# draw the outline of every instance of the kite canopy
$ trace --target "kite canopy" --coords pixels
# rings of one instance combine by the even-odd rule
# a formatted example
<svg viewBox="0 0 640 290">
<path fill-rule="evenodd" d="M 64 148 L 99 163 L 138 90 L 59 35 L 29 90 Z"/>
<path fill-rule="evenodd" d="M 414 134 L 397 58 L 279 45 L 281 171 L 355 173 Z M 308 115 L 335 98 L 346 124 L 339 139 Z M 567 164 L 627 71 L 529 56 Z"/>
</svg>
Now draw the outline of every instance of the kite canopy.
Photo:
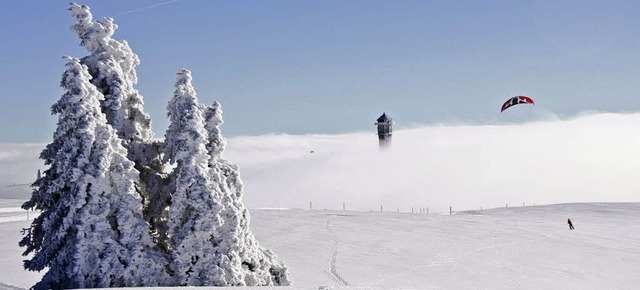
<svg viewBox="0 0 640 290">
<path fill-rule="evenodd" d="M 530 98 L 526 96 L 518 96 L 511 98 L 508 100 L 502 105 L 501 112 L 512 106 L 519 104 L 534 104 L 534 101 Z"/>
</svg>

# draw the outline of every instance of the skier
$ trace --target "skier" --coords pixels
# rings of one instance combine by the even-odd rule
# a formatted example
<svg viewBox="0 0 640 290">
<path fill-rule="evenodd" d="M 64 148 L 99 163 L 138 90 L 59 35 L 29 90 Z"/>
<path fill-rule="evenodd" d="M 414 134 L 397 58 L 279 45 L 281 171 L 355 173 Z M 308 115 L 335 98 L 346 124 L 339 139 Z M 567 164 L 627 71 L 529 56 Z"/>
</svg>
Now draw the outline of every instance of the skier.
<svg viewBox="0 0 640 290">
<path fill-rule="evenodd" d="M 574 227 L 570 219 L 568 219 L 568 223 L 569 227 L 570 230 L 574 230 Z"/>
</svg>

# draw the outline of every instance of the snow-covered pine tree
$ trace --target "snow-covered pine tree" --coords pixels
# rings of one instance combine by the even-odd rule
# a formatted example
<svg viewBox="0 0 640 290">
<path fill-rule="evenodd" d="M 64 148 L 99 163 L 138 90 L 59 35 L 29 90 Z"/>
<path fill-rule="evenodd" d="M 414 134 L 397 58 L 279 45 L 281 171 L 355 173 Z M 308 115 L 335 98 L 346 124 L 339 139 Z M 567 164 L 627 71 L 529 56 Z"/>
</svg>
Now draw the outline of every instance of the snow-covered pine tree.
<svg viewBox="0 0 640 290">
<path fill-rule="evenodd" d="M 113 35 L 118 26 L 114 23 L 112 18 L 105 18 L 95 22 L 88 6 L 71 3 L 69 10 L 77 23 L 71 27 L 81 39 L 81 46 L 85 47 L 91 54 L 81 59 L 82 64 L 87 66 L 92 77 L 92 82 L 105 97 L 101 102 L 102 112 L 106 114 L 107 121 L 116 131 L 123 144 L 128 151 L 128 158 L 134 162 L 136 168 L 141 174 L 140 190 L 144 203 L 145 218 L 150 222 L 153 229 L 161 212 L 165 207 L 168 198 L 164 193 L 164 170 L 160 150 L 163 144 L 153 140 L 153 135 L 150 116 L 143 111 L 143 98 L 133 86 L 138 82 L 135 68 L 140 62 L 138 56 L 133 52 L 126 41 L 112 39 Z"/>
<path fill-rule="evenodd" d="M 77 59 L 67 58 L 68 62 L 61 83 L 66 93 L 52 107 L 52 114 L 58 114 L 58 124 L 51 143 L 46 146 L 40 157 L 49 167 L 34 184 L 35 189 L 30 200 L 23 204 L 24 209 L 36 209 L 42 212 L 25 231 L 19 246 L 26 247 L 24 255 L 34 254 L 31 259 L 25 260 L 24 267 L 30 271 L 49 270 L 33 288 L 44 289 L 109 287 L 166 285 L 168 276 L 164 269 L 167 262 L 163 257 L 153 251 L 149 227 L 142 217 L 142 204 L 135 185 L 138 174 L 126 156 L 127 152 L 100 110 L 100 100 L 104 97 L 91 83 L 87 68 Z"/>
<path fill-rule="evenodd" d="M 171 200 L 168 215 L 168 243 L 172 257 L 172 269 L 179 285 L 200 286 L 204 285 L 221 286 L 228 285 L 224 279 L 223 270 L 219 267 L 220 255 L 219 249 L 211 242 L 217 228 L 221 226 L 220 212 L 222 208 L 220 201 L 219 193 L 214 190 L 208 174 L 207 134 L 204 128 L 204 118 L 202 110 L 197 100 L 196 93 L 191 83 L 192 78 L 190 71 L 183 69 L 178 72 L 175 88 L 175 92 L 167 107 L 170 125 L 165 135 L 165 160 L 176 166 L 168 178 L 174 181 L 174 190 Z"/>
<path fill-rule="evenodd" d="M 249 229 L 249 213 L 242 203 L 243 187 L 238 167 L 226 159 L 222 155 L 226 145 L 226 140 L 221 134 L 220 126 L 223 122 L 221 105 L 215 101 L 212 106 L 205 109 L 205 128 L 208 133 L 207 149 L 209 153 L 209 169 L 210 177 L 217 191 L 221 193 L 223 208 L 221 214 L 223 223 L 215 236 L 214 243 L 217 244 L 223 254 L 220 264 L 226 276 L 225 280 L 231 285 L 253 286 L 290 285 L 288 269 L 285 264 L 277 259 L 274 253 L 267 249 L 261 247 Z"/>
</svg>

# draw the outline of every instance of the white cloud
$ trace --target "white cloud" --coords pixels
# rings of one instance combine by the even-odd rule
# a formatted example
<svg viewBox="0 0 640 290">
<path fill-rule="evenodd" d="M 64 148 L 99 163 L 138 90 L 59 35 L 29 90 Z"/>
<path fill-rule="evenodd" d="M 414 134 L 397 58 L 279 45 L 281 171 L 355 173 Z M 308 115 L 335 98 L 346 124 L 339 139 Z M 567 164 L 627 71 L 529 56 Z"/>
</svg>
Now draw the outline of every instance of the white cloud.
<svg viewBox="0 0 640 290">
<path fill-rule="evenodd" d="M 343 201 L 350 210 L 378 210 L 381 204 L 385 210 L 418 210 L 423 207 L 429 207 L 430 211 L 448 211 L 449 206 L 459 210 L 513 205 L 597 201 L 639 201 L 640 179 L 640 114 L 591 114 L 568 120 L 541 121 L 519 125 L 449 126 L 434 126 L 395 131 L 389 150 L 380 150 L 372 127 L 372 132 L 337 135 L 274 135 L 239 137 L 230 138 L 225 156 L 239 165 L 245 186 L 245 204 L 249 207 L 281 207 L 307 208 L 312 201 L 315 208 L 341 209 Z M 44 145 L 0 144 L 0 186 L 33 182 L 38 168 L 43 168 L 42 161 L 37 158 Z"/>
<path fill-rule="evenodd" d="M 348 208 L 360 210 L 378 210 L 381 204 L 387 211 L 399 208 L 403 211 L 428 207 L 433 211 L 446 211 L 450 205 L 457 209 L 466 209 L 512 205 L 591 201 L 640 201 L 636 194 L 640 188 L 640 179 L 635 177 L 640 170 L 640 114 L 592 114 L 569 120 L 542 121 L 512 126 L 439 126 L 395 131 L 390 150 L 379 150 L 376 136 L 372 133 L 297 136 L 283 135 L 231 138 L 226 156 L 240 165 L 246 188 L 245 203 L 251 207 L 308 207 L 311 200 L 316 208 L 340 209 L 345 201 Z"/>
</svg>

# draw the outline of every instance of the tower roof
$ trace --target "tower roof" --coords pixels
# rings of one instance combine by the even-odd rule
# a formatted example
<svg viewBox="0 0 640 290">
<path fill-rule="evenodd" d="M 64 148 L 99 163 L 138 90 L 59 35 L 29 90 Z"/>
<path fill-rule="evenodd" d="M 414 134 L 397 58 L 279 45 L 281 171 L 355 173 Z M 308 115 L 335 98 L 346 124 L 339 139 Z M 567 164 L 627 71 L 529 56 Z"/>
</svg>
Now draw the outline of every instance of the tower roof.
<svg viewBox="0 0 640 290">
<path fill-rule="evenodd" d="M 387 113 L 382 112 L 384 113 L 377 119 L 377 122 L 382 123 L 387 122 L 389 122 L 393 119 L 389 117 L 385 114 Z"/>
</svg>

